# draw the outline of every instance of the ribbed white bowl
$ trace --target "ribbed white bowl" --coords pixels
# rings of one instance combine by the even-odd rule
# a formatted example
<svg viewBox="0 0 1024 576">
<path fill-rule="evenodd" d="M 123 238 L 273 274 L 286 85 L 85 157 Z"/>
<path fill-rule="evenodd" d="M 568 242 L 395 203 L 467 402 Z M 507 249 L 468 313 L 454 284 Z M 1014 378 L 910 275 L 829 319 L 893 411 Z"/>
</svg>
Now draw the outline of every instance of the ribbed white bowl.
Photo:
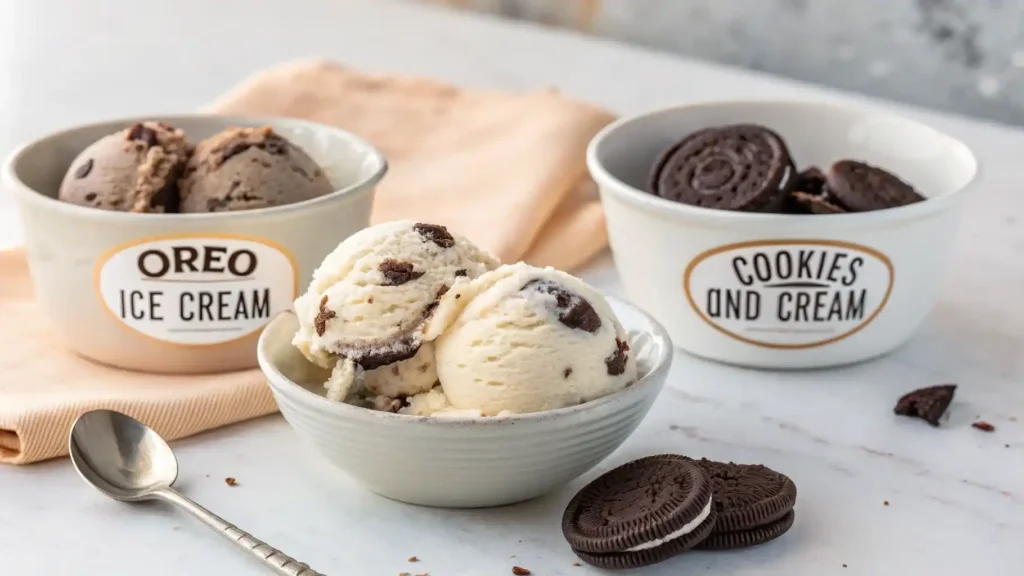
<svg viewBox="0 0 1024 576">
<path fill-rule="evenodd" d="M 408 503 L 447 507 L 481 507 L 508 504 L 533 498 L 559 487 L 591 468 L 618 447 L 640 423 L 664 384 L 672 359 L 672 345 L 664 329 L 642 310 L 614 298 L 608 300 L 629 334 L 632 350 L 637 354 L 640 379 L 624 391 L 578 406 L 539 413 L 487 419 L 458 419 L 419 417 L 378 412 L 326 400 L 321 389 L 326 373 L 310 365 L 290 343 L 298 324 L 291 313 L 278 316 L 261 335 L 258 348 L 259 361 L 283 415 L 299 436 L 319 457 L 378 494 Z"/>
</svg>

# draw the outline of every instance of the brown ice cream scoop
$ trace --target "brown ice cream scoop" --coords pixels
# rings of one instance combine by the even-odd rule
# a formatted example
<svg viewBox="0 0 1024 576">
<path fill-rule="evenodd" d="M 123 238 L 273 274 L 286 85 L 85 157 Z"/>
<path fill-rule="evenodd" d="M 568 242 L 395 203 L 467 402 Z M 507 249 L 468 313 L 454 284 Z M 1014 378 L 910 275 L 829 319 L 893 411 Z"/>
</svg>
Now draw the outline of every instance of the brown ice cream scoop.
<svg viewBox="0 0 1024 576">
<path fill-rule="evenodd" d="M 178 180 L 184 170 L 190 151 L 190 147 L 182 131 L 165 123 L 147 121 L 135 124 L 123 130 L 100 139 L 84 150 L 72 163 L 61 184 L 58 199 L 65 202 L 107 210 L 140 213 L 159 213 L 176 212 L 179 200 Z"/>
<path fill-rule="evenodd" d="M 198 143 L 186 171 L 186 176 L 181 183 L 181 213 L 234 211 L 270 207 L 294 203 L 325 195 L 333 191 L 333 187 L 315 161 L 304 151 L 267 127 L 261 128 L 229 128 Z"/>
</svg>

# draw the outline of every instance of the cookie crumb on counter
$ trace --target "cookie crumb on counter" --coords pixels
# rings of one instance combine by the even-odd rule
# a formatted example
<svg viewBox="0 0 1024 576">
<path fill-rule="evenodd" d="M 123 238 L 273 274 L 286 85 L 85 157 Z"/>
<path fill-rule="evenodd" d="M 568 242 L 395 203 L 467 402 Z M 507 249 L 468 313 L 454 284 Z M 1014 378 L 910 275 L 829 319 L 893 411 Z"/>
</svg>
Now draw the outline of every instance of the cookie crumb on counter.
<svg viewBox="0 0 1024 576">
<path fill-rule="evenodd" d="M 512 573 L 517 576 L 529 576 L 531 573 L 531 571 L 525 568 L 517 566 L 512 566 Z"/>
<path fill-rule="evenodd" d="M 582 565 L 582 564 L 578 562 L 574 562 L 571 564 L 575 567 L 581 567 Z"/>
<path fill-rule="evenodd" d="M 223 481 L 229 486 L 235 486 L 238 484 L 237 480 L 233 477 L 228 477 Z"/>
<path fill-rule="evenodd" d="M 889 506 L 890 504 L 888 500 L 884 500 L 886 501 L 883 501 L 883 505 L 885 506 Z"/>
<path fill-rule="evenodd" d="M 986 432 L 991 432 L 995 431 L 995 426 L 985 421 L 977 421 L 972 423 L 972 427 L 979 430 Z"/>
<path fill-rule="evenodd" d="M 418 562 L 419 560 L 417 556 L 411 556 L 408 558 L 408 562 Z"/>
</svg>

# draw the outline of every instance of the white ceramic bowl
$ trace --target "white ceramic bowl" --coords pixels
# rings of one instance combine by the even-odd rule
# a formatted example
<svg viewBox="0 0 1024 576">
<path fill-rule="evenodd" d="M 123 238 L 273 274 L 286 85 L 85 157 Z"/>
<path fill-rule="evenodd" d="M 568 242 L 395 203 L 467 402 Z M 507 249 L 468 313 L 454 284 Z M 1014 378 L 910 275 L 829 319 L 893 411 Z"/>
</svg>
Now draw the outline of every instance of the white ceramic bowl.
<svg viewBox="0 0 1024 576">
<path fill-rule="evenodd" d="M 588 167 L 600 190 L 616 265 L 631 300 L 651 312 L 667 329 L 675 344 L 694 354 L 727 363 L 766 368 L 813 368 L 856 362 L 887 353 L 906 341 L 933 308 L 952 249 L 964 191 L 976 176 L 977 162 L 968 147 L 953 137 L 916 122 L 879 111 L 839 105 L 796 102 L 723 102 L 680 106 L 614 122 L 595 137 L 588 149 Z M 855 159 L 882 167 L 915 186 L 929 200 L 898 208 L 864 213 L 832 215 L 794 215 L 733 212 L 695 207 L 658 198 L 644 190 L 652 165 L 662 151 L 695 130 L 737 123 L 758 123 L 779 132 L 800 169 L 815 165 L 825 168 L 838 159 Z"/>
<path fill-rule="evenodd" d="M 30 142 L 11 153 L 2 167 L 3 184 L 17 200 L 21 215 L 29 266 L 39 301 L 59 336 L 77 353 L 105 364 L 147 372 L 203 373 L 256 367 L 255 343 L 262 328 L 280 311 L 290 309 L 300 287 L 306 285 L 322 259 L 342 240 L 368 225 L 375 187 L 386 171 L 386 161 L 370 144 L 343 130 L 302 120 L 275 118 L 228 117 L 195 114 L 144 118 L 168 123 L 183 130 L 192 143 L 231 126 L 269 126 L 305 150 L 323 169 L 336 191 L 321 197 L 284 206 L 244 211 L 201 214 L 138 214 L 107 211 L 64 203 L 55 199 L 62 179 L 73 159 L 91 143 L 143 119 L 125 119 L 74 127 Z M 204 265 L 186 266 L 189 254 Z"/>
<path fill-rule="evenodd" d="M 280 410 L 299 437 L 318 458 L 351 477 L 371 491 L 390 498 L 414 504 L 447 507 L 479 507 L 503 505 L 534 498 L 563 485 L 590 469 L 617 448 L 642 421 L 664 384 L 672 359 L 672 345 L 662 326 L 635 306 L 608 298 L 629 336 L 631 347 L 637 353 L 639 380 L 624 391 L 575 407 L 510 417 L 463 419 L 420 417 L 379 412 L 327 400 L 322 393 L 326 373 L 310 365 L 290 343 L 298 324 L 293 314 L 282 314 L 266 328 L 258 343 L 258 356 Z"/>
</svg>

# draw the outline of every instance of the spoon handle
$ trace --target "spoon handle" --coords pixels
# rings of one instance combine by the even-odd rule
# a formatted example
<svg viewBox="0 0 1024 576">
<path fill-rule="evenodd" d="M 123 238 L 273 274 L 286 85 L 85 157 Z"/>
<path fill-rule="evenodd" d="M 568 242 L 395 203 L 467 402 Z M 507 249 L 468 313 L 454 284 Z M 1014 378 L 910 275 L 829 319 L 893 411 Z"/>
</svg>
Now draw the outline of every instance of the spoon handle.
<svg viewBox="0 0 1024 576">
<path fill-rule="evenodd" d="M 154 491 L 153 495 L 165 501 L 173 504 L 183 509 L 208 526 L 226 537 L 238 546 L 254 555 L 281 576 L 327 576 L 312 569 L 307 565 L 296 560 L 231 524 L 175 490 L 170 488 Z"/>
</svg>

